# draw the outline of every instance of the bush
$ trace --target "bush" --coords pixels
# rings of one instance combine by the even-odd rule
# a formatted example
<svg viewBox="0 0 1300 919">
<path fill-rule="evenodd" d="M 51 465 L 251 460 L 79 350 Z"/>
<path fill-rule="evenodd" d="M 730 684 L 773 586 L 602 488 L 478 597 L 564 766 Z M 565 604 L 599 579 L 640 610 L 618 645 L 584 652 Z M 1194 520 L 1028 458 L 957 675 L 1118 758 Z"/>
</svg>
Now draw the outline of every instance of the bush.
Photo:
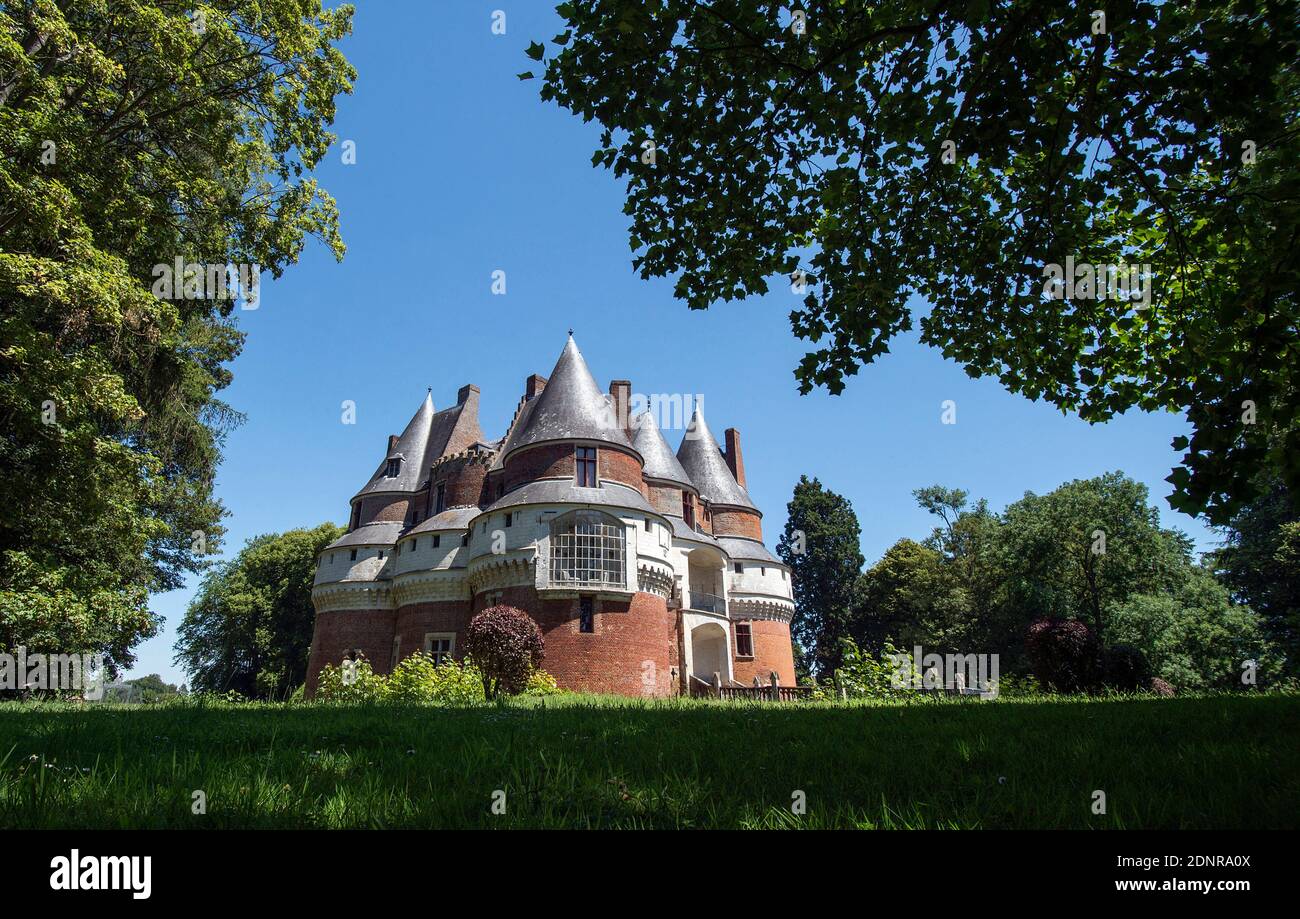
<svg viewBox="0 0 1300 919">
<path fill-rule="evenodd" d="M 1081 692 L 1093 689 L 1098 685 L 1101 666 L 1101 647 L 1094 633 L 1082 621 L 1063 619 L 1038 620 L 1030 625 L 1026 639 L 1026 649 L 1035 675 L 1042 686 L 1060 692 Z"/>
<path fill-rule="evenodd" d="M 1163 679 L 1157 677 L 1150 680 L 1150 692 L 1154 695 L 1164 697 L 1171 697 L 1175 695 L 1173 687 Z"/>
<path fill-rule="evenodd" d="M 525 695 L 532 696 L 545 696 L 563 694 L 564 690 L 560 689 L 554 677 L 546 671 L 541 669 L 535 669 L 530 674 L 526 686 Z"/>
<path fill-rule="evenodd" d="M 466 648 L 468 656 L 479 669 L 486 698 L 491 699 L 501 694 L 516 695 L 526 690 L 531 672 L 540 664 L 543 648 L 543 640 L 537 625 L 525 612 L 509 606 L 499 605 L 485 609 L 473 618 L 466 632 Z"/>
<path fill-rule="evenodd" d="M 836 689 L 843 691 L 849 698 L 897 698 L 909 695 L 916 675 L 911 655 L 899 651 L 888 641 L 884 642 L 880 654 L 874 658 L 868 651 L 863 651 L 851 638 L 841 640 L 842 662 L 835 675 Z M 901 673 L 895 656 L 906 660 Z"/>
<path fill-rule="evenodd" d="M 439 664 L 426 652 L 421 651 L 402 659 L 386 681 L 385 699 L 397 702 L 438 702 L 452 704 L 464 704 L 482 701 L 484 697 L 481 673 L 470 663 L 461 664 L 451 659 Z"/>
<path fill-rule="evenodd" d="M 338 667 L 328 664 L 321 670 L 318 680 L 316 697 L 322 701 L 360 703 L 371 703 L 381 701 L 385 694 L 385 678 L 374 673 L 368 661 L 363 659 L 359 661 L 345 661 L 343 665 Z"/>
<path fill-rule="evenodd" d="M 1118 644 L 1106 649 L 1102 657 L 1103 669 L 1102 677 L 1106 686 L 1126 692 L 1134 692 L 1147 688 L 1152 677 L 1151 669 L 1146 657 L 1141 650 L 1130 645 Z"/>
</svg>

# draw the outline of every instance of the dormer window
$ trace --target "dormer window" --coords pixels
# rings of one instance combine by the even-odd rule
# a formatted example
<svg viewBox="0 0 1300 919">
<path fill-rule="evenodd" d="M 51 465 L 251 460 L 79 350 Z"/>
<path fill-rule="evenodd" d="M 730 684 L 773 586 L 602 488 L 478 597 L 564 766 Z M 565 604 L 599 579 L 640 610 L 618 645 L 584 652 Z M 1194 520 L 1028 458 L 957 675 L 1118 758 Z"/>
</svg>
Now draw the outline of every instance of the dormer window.
<svg viewBox="0 0 1300 919">
<path fill-rule="evenodd" d="M 577 487 L 598 487 L 597 472 L 597 447 L 577 447 L 575 457 L 575 479 Z"/>
<path fill-rule="evenodd" d="M 401 462 L 401 457 L 388 458 L 385 474 L 386 478 L 394 478 L 398 476 L 400 472 Z"/>
<path fill-rule="evenodd" d="M 695 529 L 695 521 L 694 506 L 692 497 L 688 492 L 683 492 L 682 497 L 682 514 L 684 521 L 689 528 Z"/>
</svg>

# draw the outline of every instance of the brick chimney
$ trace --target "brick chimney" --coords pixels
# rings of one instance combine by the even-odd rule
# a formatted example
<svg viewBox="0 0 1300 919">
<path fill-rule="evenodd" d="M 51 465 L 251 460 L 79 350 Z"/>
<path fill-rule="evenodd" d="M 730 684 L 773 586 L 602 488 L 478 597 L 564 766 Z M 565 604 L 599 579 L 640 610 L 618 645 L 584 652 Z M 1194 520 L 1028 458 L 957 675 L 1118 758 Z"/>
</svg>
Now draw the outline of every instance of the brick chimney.
<svg viewBox="0 0 1300 919">
<path fill-rule="evenodd" d="M 739 431 L 733 427 L 725 430 L 725 459 L 737 482 L 742 488 L 746 488 L 746 483 Z"/>
<path fill-rule="evenodd" d="M 530 400 L 541 393 L 545 387 L 547 382 L 547 378 L 536 374 L 528 376 L 525 385 L 525 398 Z"/>
<path fill-rule="evenodd" d="M 388 441 L 387 451 L 390 455 L 394 450 L 399 440 L 399 436 L 389 434 Z"/>
<path fill-rule="evenodd" d="M 629 414 L 631 383 L 627 380 L 612 380 L 610 384 L 610 393 L 613 398 L 613 406 L 618 425 L 626 432 L 630 432 L 630 423 Z"/>
<path fill-rule="evenodd" d="M 472 398 L 477 399 L 480 392 L 479 387 L 473 384 L 467 384 L 459 389 L 457 397 L 457 405 L 463 405 Z"/>
</svg>

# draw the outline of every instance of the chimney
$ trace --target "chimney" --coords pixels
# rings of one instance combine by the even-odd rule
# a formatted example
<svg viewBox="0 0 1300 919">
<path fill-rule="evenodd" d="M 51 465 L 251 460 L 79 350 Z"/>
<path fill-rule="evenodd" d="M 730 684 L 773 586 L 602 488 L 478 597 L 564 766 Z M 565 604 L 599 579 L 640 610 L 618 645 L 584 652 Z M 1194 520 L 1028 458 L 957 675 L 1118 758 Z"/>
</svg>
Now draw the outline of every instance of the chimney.
<svg viewBox="0 0 1300 919">
<path fill-rule="evenodd" d="M 736 428 L 728 428 L 725 432 L 725 440 L 726 446 L 725 459 L 737 482 L 742 488 L 746 487 L 745 474 L 740 442 L 740 434 Z"/>
<path fill-rule="evenodd" d="M 610 384 L 610 393 L 613 398 L 613 406 L 618 426 L 626 432 L 630 431 L 629 411 L 631 383 L 627 380 L 612 380 Z"/>
<path fill-rule="evenodd" d="M 525 385 L 525 398 L 530 400 L 542 392 L 547 382 L 547 378 L 534 374 L 527 378 Z"/>
<path fill-rule="evenodd" d="M 476 399 L 480 392 L 479 387 L 473 384 L 467 384 L 459 389 L 457 397 L 457 404 L 462 405 L 469 401 L 472 397 Z"/>
<path fill-rule="evenodd" d="M 391 454 L 395 449 L 399 440 L 399 435 L 389 435 L 388 440 L 387 452 Z"/>
</svg>

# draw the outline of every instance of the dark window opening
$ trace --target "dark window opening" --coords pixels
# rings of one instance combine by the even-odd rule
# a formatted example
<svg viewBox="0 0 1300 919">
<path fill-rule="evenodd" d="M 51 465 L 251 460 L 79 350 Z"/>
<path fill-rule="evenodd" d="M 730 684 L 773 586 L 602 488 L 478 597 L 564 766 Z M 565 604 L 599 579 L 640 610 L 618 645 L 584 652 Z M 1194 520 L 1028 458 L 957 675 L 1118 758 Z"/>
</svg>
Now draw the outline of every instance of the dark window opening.
<svg viewBox="0 0 1300 919">
<path fill-rule="evenodd" d="M 350 553 L 350 560 L 355 561 L 357 558 L 357 549 L 352 549 Z"/>
<path fill-rule="evenodd" d="M 436 490 L 435 507 L 434 513 L 437 514 L 445 510 L 445 483 L 439 483 Z"/>
<path fill-rule="evenodd" d="M 467 532 L 462 538 L 462 547 L 467 547 L 469 542 L 469 535 Z"/>
<path fill-rule="evenodd" d="M 440 535 L 433 535 L 433 548 L 440 548 Z"/>
<path fill-rule="evenodd" d="M 579 624 L 579 630 L 583 633 L 594 633 L 594 598 L 589 596 L 580 597 Z"/>
<path fill-rule="evenodd" d="M 508 528 L 512 526 L 513 516 L 513 512 L 509 512 L 505 514 L 505 522 L 504 526 Z"/>
<path fill-rule="evenodd" d="M 690 494 L 683 492 L 682 501 L 683 517 L 685 522 L 688 527 L 694 529 L 695 523 L 694 504 Z"/>
<path fill-rule="evenodd" d="M 743 574 L 743 563 L 734 563 L 734 572 L 737 574 Z"/>
<path fill-rule="evenodd" d="M 388 478 L 398 477 L 401 465 L 401 458 L 392 458 L 387 461 L 387 466 L 385 474 Z"/>
<path fill-rule="evenodd" d="M 576 483 L 578 487 L 597 487 L 597 449 L 593 447 L 576 447 Z"/>
<path fill-rule="evenodd" d="M 738 657 L 753 657 L 753 644 L 751 623 L 747 622 L 738 622 L 735 624 L 736 646 L 736 652 Z"/>
</svg>

